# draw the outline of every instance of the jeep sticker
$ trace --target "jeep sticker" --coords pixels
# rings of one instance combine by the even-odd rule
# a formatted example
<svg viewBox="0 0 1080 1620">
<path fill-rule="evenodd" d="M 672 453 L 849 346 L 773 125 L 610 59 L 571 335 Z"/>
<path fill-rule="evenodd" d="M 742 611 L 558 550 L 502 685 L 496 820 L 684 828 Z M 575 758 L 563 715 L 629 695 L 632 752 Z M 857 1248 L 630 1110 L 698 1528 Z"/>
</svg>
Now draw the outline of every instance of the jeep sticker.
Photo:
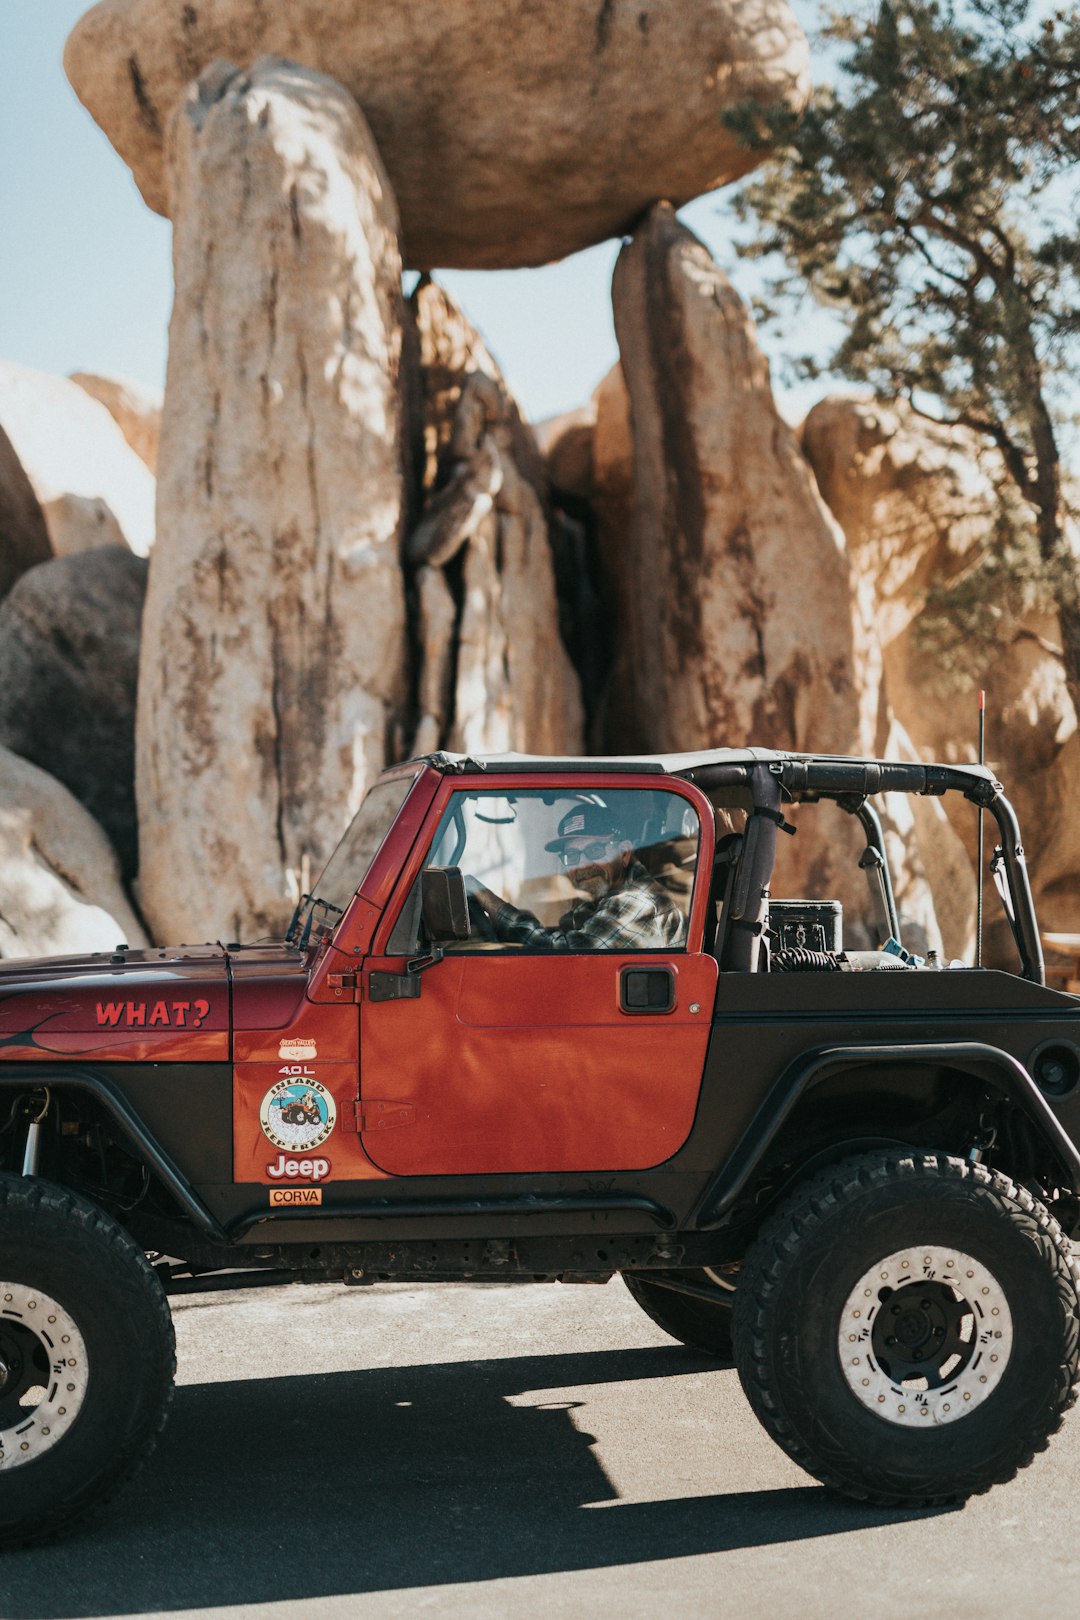
<svg viewBox="0 0 1080 1620">
<path fill-rule="evenodd" d="M 273 1179 L 296 1178 L 301 1180 L 319 1182 L 329 1175 L 332 1166 L 328 1159 L 321 1157 L 297 1159 L 280 1153 L 276 1161 L 266 1165 L 266 1173 Z"/>
<path fill-rule="evenodd" d="M 308 1037 L 300 1038 L 284 1038 L 280 1040 L 278 1056 L 280 1061 L 314 1060 L 317 1056 L 317 1045 L 315 1039 Z"/>
<path fill-rule="evenodd" d="M 293 1206 L 310 1206 L 322 1204 L 322 1189 L 317 1187 L 268 1188 L 270 1207 Z"/>
<path fill-rule="evenodd" d="M 260 1124 L 265 1135 L 273 1145 L 288 1154 L 305 1153 L 322 1145 L 333 1132 L 336 1122 L 336 1109 L 333 1097 L 325 1087 L 311 1077 L 306 1077 L 279 1080 L 265 1095 L 260 1106 Z"/>
<path fill-rule="evenodd" d="M 199 1029 L 210 1011 L 210 1002 L 202 997 L 191 1001 L 119 1002 L 99 1002 L 96 1006 L 97 1025 L 113 1028 L 121 1027 L 129 1029 L 164 1026 Z"/>
</svg>

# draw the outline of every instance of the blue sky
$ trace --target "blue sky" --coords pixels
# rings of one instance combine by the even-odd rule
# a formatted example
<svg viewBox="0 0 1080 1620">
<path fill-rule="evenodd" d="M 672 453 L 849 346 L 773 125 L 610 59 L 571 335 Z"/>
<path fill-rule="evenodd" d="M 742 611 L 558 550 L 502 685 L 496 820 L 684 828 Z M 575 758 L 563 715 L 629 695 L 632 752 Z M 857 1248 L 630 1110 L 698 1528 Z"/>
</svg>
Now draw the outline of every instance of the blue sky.
<svg viewBox="0 0 1080 1620">
<path fill-rule="evenodd" d="M 126 166 L 77 101 L 62 71 L 63 41 L 90 0 L 0 0 L 0 357 L 59 374 L 88 369 L 160 386 L 164 379 L 167 325 L 171 298 L 170 226 L 144 206 Z M 610 241 L 558 264 L 527 272 L 438 272 L 438 277 L 479 326 L 529 415 L 536 420 L 583 403 L 617 355 L 610 305 L 610 280 L 619 244 Z M 713 194 L 690 205 L 681 215 L 730 270 L 733 255 L 720 197 Z M 786 399 L 788 414 L 799 414 L 815 395 L 803 393 Z M 808 0 L 797 0 L 793 8 L 809 28 L 812 8 Z M 749 293 L 753 271 L 739 267 L 734 278 Z"/>
</svg>

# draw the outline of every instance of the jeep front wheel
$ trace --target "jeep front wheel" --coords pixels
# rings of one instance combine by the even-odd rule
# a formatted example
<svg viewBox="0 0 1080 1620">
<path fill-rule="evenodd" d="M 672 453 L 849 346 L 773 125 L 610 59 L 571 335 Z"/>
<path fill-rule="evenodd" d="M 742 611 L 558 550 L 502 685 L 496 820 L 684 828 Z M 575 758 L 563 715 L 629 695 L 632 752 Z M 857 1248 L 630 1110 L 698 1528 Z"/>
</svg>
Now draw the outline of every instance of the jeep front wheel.
<svg viewBox="0 0 1080 1620">
<path fill-rule="evenodd" d="M 707 1268 L 667 1272 L 654 1277 L 631 1272 L 623 1273 L 624 1283 L 637 1304 L 664 1332 L 685 1345 L 727 1362 L 733 1361 L 732 1320 L 735 1291 L 732 1281 Z"/>
<path fill-rule="evenodd" d="M 0 1174 L 0 1547 L 47 1539 L 102 1501 L 149 1455 L 171 1400 L 175 1365 L 172 1323 L 166 1298 L 141 1249 L 109 1216 L 82 1198 L 43 1181 Z"/>
<path fill-rule="evenodd" d="M 1080 1276 L 1063 1232 L 1042 1205 L 1003 1176 L 946 1156 L 895 1157 L 878 1153 L 842 1162 L 803 1185 L 762 1231 L 741 1270 L 734 1320 L 735 1353 L 742 1384 L 762 1424 L 792 1458 L 828 1486 L 856 1499 L 890 1505 L 934 1505 L 963 1499 L 1010 1478 L 1044 1448 L 1075 1398 L 1080 1350 Z"/>
</svg>

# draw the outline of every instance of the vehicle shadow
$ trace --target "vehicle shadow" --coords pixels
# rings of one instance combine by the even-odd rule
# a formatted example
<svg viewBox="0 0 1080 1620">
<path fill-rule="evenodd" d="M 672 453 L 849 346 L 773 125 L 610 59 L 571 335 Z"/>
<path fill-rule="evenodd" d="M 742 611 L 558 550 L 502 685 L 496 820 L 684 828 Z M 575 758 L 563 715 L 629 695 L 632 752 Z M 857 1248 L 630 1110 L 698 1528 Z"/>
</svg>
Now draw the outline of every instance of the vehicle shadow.
<svg viewBox="0 0 1080 1620">
<path fill-rule="evenodd" d="M 138 1481 L 75 1536 L 55 1546 L 6 1553 L 0 1565 L 4 1620 L 77 1620 L 81 1617 L 259 1604 L 615 1566 L 807 1539 L 927 1516 L 856 1507 L 816 1487 L 741 1492 L 640 1503 L 620 1503 L 592 1448 L 592 1437 L 573 1426 L 570 1402 L 517 1406 L 509 1403 L 524 1392 L 699 1374 L 715 1364 L 682 1349 L 640 1349 L 425 1365 L 181 1387 L 161 1445 Z"/>
</svg>

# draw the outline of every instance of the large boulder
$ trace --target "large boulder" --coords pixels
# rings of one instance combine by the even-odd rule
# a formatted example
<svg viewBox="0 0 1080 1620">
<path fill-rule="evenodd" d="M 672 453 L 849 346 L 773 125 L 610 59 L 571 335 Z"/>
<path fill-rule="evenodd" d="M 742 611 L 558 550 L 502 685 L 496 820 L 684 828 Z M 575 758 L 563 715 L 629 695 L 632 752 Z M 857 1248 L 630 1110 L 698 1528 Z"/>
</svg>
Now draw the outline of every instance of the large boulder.
<svg viewBox="0 0 1080 1620">
<path fill-rule="evenodd" d="M 614 282 L 615 317 L 633 446 L 633 508 L 627 533 L 603 536 L 603 556 L 614 577 L 619 653 L 607 701 L 607 742 L 614 748 L 659 749 L 757 742 L 771 746 L 845 752 L 873 744 L 877 701 L 866 717 L 860 709 L 859 629 L 853 622 L 850 570 L 843 535 L 818 494 L 795 440 L 775 409 L 767 369 L 748 313 L 702 243 L 662 204 L 653 209 L 617 261 Z M 607 389 L 615 411 L 599 405 L 596 457 L 600 487 L 611 487 L 605 468 L 620 457 L 605 448 L 599 420 L 618 413 L 617 378 Z"/>
<path fill-rule="evenodd" d="M 0 425 L 6 433 L 42 507 L 53 553 L 62 556 L 104 545 L 126 545 L 142 557 L 148 555 L 154 540 L 155 479 L 149 469 L 130 447 L 107 409 L 70 379 L 51 376 L 12 362 L 0 362 Z"/>
<path fill-rule="evenodd" d="M 597 407 L 595 397 L 588 405 L 533 424 L 539 450 L 544 458 L 552 496 L 561 505 L 575 510 L 588 507 L 593 498 L 593 443 L 596 431 Z"/>
<path fill-rule="evenodd" d="M 594 452 L 602 558 L 613 603 L 616 652 L 601 717 L 602 745 L 609 751 L 651 751 L 745 743 L 842 753 L 873 751 L 879 716 L 879 667 L 865 605 L 854 589 L 843 536 L 818 494 L 792 432 L 778 415 L 750 316 L 702 243 L 661 203 L 652 210 L 617 259 L 613 307 L 622 365 L 600 388 Z M 781 894 L 839 898 L 854 924 L 868 922 L 868 895 L 857 866 L 861 835 L 851 816 L 801 818 L 799 837 L 788 847 Z M 632 491 L 618 493 L 632 446 Z"/>
<path fill-rule="evenodd" d="M 205 75 L 176 118 L 171 151 L 175 285 L 161 442 L 160 527 L 146 603 L 137 728 L 142 904 L 156 938 L 252 937 L 280 930 L 306 872 L 317 872 L 375 775 L 400 746 L 399 721 L 406 694 L 404 588 L 399 558 L 404 494 L 400 361 L 402 337 L 401 270 L 394 199 L 364 120 L 350 97 L 330 79 L 296 65 L 262 60 L 248 74 L 221 66 Z"/>
<path fill-rule="evenodd" d="M 64 787 L 44 771 L 0 746 L 0 959 L 76 954 L 113 949 L 120 942 L 136 947 L 149 943 L 122 889 L 116 855 L 99 825 Z"/>
<path fill-rule="evenodd" d="M 420 644 L 416 752 L 443 747 L 474 753 L 512 750 L 571 754 L 581 751 L 583 720 L 579 682 L 562 639 L 544 488 L 543 464 L 535 440 L 490 354 L 463 314 L 437 285 L 424 281 L 412 299 L 422 383 L 423 509 L 406 545 L 406 558 L 413 567 Z"/>
<path fill-rule="evenodd" d="M 1060 661 L 1052 649 L 1061 637 L 1054 617 L 1034 611 L 1012 629 L 1008 638 L 970 639 L 966 649 L 965 687 L 957 689 L 956 670 L 943 670 L 931 642 L 917 632 L 929 589 L 960 579 L 995 541 L 996 500 L 994 460 L 971 432 L 929 424 L 902 404 L 833 395 L 815 406 L 802 426 L 801 441 L 824 498 L 845 531 L 854 570 L 871 596 L 880 638 L 889 704 L 922 758 L 965 763 L 977 757 L 976 688 L 988 690 L 987 758 L 1000 774 L 1019 814 L 1040 917 L 1045 926 L 1075 929 L 1080 911 L 1080 821 L 1075 812 L 1080 740 Z M 952 806 L 954 825 L 972 859 L 977 851 L 977 822 L 973 809 Z M 991 942 L 999 956 L 1014 957 L 1003 923 L 995 921 Z M 996 900 L 991 893 L 987 911 L 997 916 Z"/>
<path fill-rule="evenodd" d="M 264 0 L 102 0 L 79 21 L 68 42 L 64 65 L 76 92 L 131 168 L 149 206 L 170 215 L 176 207 L 164 161 L 165 133 L 189 80 L 219 57 L 247 66 L 264 53 L 291 58 L 337 78 L 363 107 L 402 209 L 406 262 L 414 266 L 514 266 L 546 262 L 626 229 L 659 196 L 679 204 L 743 174 L 757 162 L 724 125 L 724 112 L 743 99 L 801 104 L 808 90 L 808 53 L 804 37 L 784 0 L 639 0 L 631 6 L 604 0 L 451 0 L 373 5 L 367 0 L 297 0 L 267 6 Z"/>
<path fill-rule="evenodd" d="M 126 441 L 152 473 L 156 474 L 162 403 L 162 392 L 128 380 L 84 372 L 74 372 L 70 379 L 104 406 L 120 428 Z"/>
<path fill-rule="evenodd" d="M 4 596 L 22 573 L 52 555 L 48 532 L 38 499 L 7 435 L 0 428 L 0 599 Z"/>
<path fill-rule="evenodd" d="M 147 563 L 124 548 L 105 548 L 43 563 L 24 574 L 0 606 L 0 744 L 41 766 L 65 785 L 100 823 L 119 855 L 125 876 L 132 877 L 138 864 L 134 790 L 134 726 L 141 615 L 146 586 Z"/>
</svg>

